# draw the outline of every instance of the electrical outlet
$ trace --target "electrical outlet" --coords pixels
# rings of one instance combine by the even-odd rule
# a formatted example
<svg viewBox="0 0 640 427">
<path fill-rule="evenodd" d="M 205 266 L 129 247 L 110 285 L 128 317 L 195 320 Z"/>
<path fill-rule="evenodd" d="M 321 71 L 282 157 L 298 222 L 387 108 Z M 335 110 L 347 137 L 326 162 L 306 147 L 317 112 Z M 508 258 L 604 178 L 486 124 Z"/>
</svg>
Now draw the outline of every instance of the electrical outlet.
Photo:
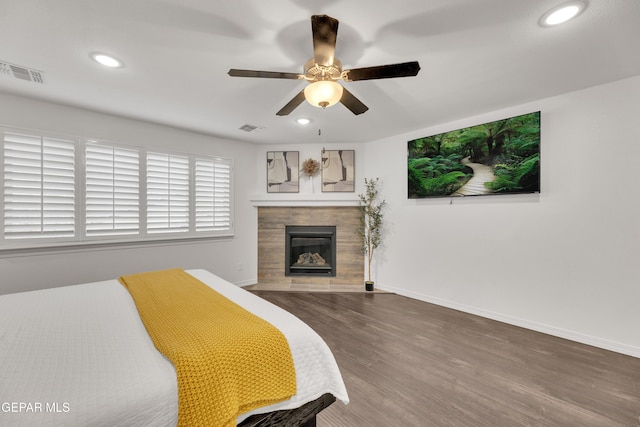
<svg viewBox="0 0 640 427">
<path fill-rule="evenodd" d="M 243 263 L 238 263 L 237 266 L 237 270 L 239 271 L 243 271 Z"/>
</svg>

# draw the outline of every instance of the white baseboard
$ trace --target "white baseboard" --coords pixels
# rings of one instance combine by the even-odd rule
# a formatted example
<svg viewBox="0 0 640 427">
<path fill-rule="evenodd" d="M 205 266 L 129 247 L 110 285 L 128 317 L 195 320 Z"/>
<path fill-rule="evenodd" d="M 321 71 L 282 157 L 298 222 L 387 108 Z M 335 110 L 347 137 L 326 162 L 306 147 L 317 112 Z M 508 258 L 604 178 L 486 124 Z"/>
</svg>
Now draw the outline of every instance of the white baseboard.
<svg viewBox="0 0 640 427">
<path fill-rule="evenodd" d="M 243 287 L 253 285 L 257 283 L 257 279 L 250 279 L 241 281 L 238 282 L 234 282 L 235 285 L 241 287 Z"/>
<path fill-rule="evenodd" d="M 402 289 L 397 289 L 392 287 L 382 286 L 380 288 L 400 295 L 442 306 L 467 313 L 487 318 L 520 327 L 581 343 L 635 357 L 640 358 L 640 348 L 638 347 L 584 334 L 526 320 L 509 316 L 446 300 Z"/>
</svg>

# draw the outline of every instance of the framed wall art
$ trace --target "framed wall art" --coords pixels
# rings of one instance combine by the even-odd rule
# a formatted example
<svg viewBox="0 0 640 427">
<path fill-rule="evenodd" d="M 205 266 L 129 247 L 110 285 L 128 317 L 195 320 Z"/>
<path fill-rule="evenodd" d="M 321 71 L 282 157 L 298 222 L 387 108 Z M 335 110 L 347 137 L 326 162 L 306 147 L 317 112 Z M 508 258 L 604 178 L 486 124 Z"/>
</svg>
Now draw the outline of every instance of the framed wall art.
<svg viewBox="0 0 640 427">
<path fill-rule="evenodd" d="M 299 151 L 269 151 L 267 154 L 267 193 L 295 193 L 299 192 Z"/>
<path fill-rule="evenodd" d="M 322 192 L 355 192 L 355 150 L 322 150 L 322 178 L 321 182 Z"/>
<path fill-rule="evenodd" d="M 498 195 L 540 192 L 540 113 L 539 111 L 408 141 L 408 198 L 413 199 L 433 197 L 444 197 Z"/>
</svg>

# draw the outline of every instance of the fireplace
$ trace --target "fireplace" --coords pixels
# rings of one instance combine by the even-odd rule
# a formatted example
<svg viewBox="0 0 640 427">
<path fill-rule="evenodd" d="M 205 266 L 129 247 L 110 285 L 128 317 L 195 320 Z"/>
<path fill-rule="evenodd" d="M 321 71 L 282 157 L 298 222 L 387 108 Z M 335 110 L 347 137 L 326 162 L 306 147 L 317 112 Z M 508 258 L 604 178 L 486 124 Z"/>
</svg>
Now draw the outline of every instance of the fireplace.
<svg viewBox="0 0 640 427">
<path fill-rule="evenodd" d="M 321 276 L 336 277 L 336 226 L 285 226 L 285 276 Z"/>
<path fill-rule="evenodd" d="M 362 241 L 356 232 L 359 226 L 359 206 L 258 206 L 258 284 L 265 284 L 290 288 L 331 285 L 351 285 L 361 287 L 364 282 L 364 255 L 362 249 Z M 335 226 L 335 257 L 336 261 L 333 265 L 335 276 L 331 276 L 327 274 L 316 274 L 304 276 L 297 276 L 285 275 L 285 265 L 290 257 L 285 257 L 285 238 L 287 225 L 292 226 Z"/>
</svg>

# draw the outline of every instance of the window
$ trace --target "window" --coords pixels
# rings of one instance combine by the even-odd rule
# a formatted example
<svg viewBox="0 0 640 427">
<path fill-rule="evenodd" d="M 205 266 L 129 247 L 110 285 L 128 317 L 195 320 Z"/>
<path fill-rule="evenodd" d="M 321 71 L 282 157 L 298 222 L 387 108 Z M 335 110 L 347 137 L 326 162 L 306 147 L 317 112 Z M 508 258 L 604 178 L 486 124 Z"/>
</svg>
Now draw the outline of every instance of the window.
<svg viewBox="0 0 640 427">
<path fill-rule="evenodd" d="M 150 152 L 147 155 L 147 229 L 149 233 L 168 232 L 189 232 L 189 158 L 181 156 Z"/>
<path fill-rule="evenodd" d="M 3 194 L 4 198 L 3 221 L 3 234 L 5 239 L 56 238 L 75 237 L 75 142 L 68 140 L 51 138 L 25 133 L 5 132 L 3 154 Z"/>
<path fill-rule="evenodd" d="M 137 235 L 139 231 L 139 156 L 138 151 L 100 144 L 88 143 L 86 147 L 85 165 L 86 169 L 85 224 L 86 236 L 117 235 Z"/>
<path fill-rule="evenodd" d="M 229 236 L 233 234 L 232 181 L 232 160 L 215 157 L 148 151 L 142 147 L 127 147 L 105 142 L 88 141 L 71 138 L 42 136 L 37 132 L 0 129 L 3 133 L 3 146 L 0 163 L 2 184 L 0 249 L 22 248 L 116 241 L 121 242 L 178 238 Z"/>
<path fill-rule="evenodd" d="M 228 229 L 231 225 L 231 182 L 230 177 L 231 165 L 230 161 L 223 159 L 209 159 L 197 158 L 195 162 L 195 223 L 196 231 L 216 231 Z"/>
</svg>

